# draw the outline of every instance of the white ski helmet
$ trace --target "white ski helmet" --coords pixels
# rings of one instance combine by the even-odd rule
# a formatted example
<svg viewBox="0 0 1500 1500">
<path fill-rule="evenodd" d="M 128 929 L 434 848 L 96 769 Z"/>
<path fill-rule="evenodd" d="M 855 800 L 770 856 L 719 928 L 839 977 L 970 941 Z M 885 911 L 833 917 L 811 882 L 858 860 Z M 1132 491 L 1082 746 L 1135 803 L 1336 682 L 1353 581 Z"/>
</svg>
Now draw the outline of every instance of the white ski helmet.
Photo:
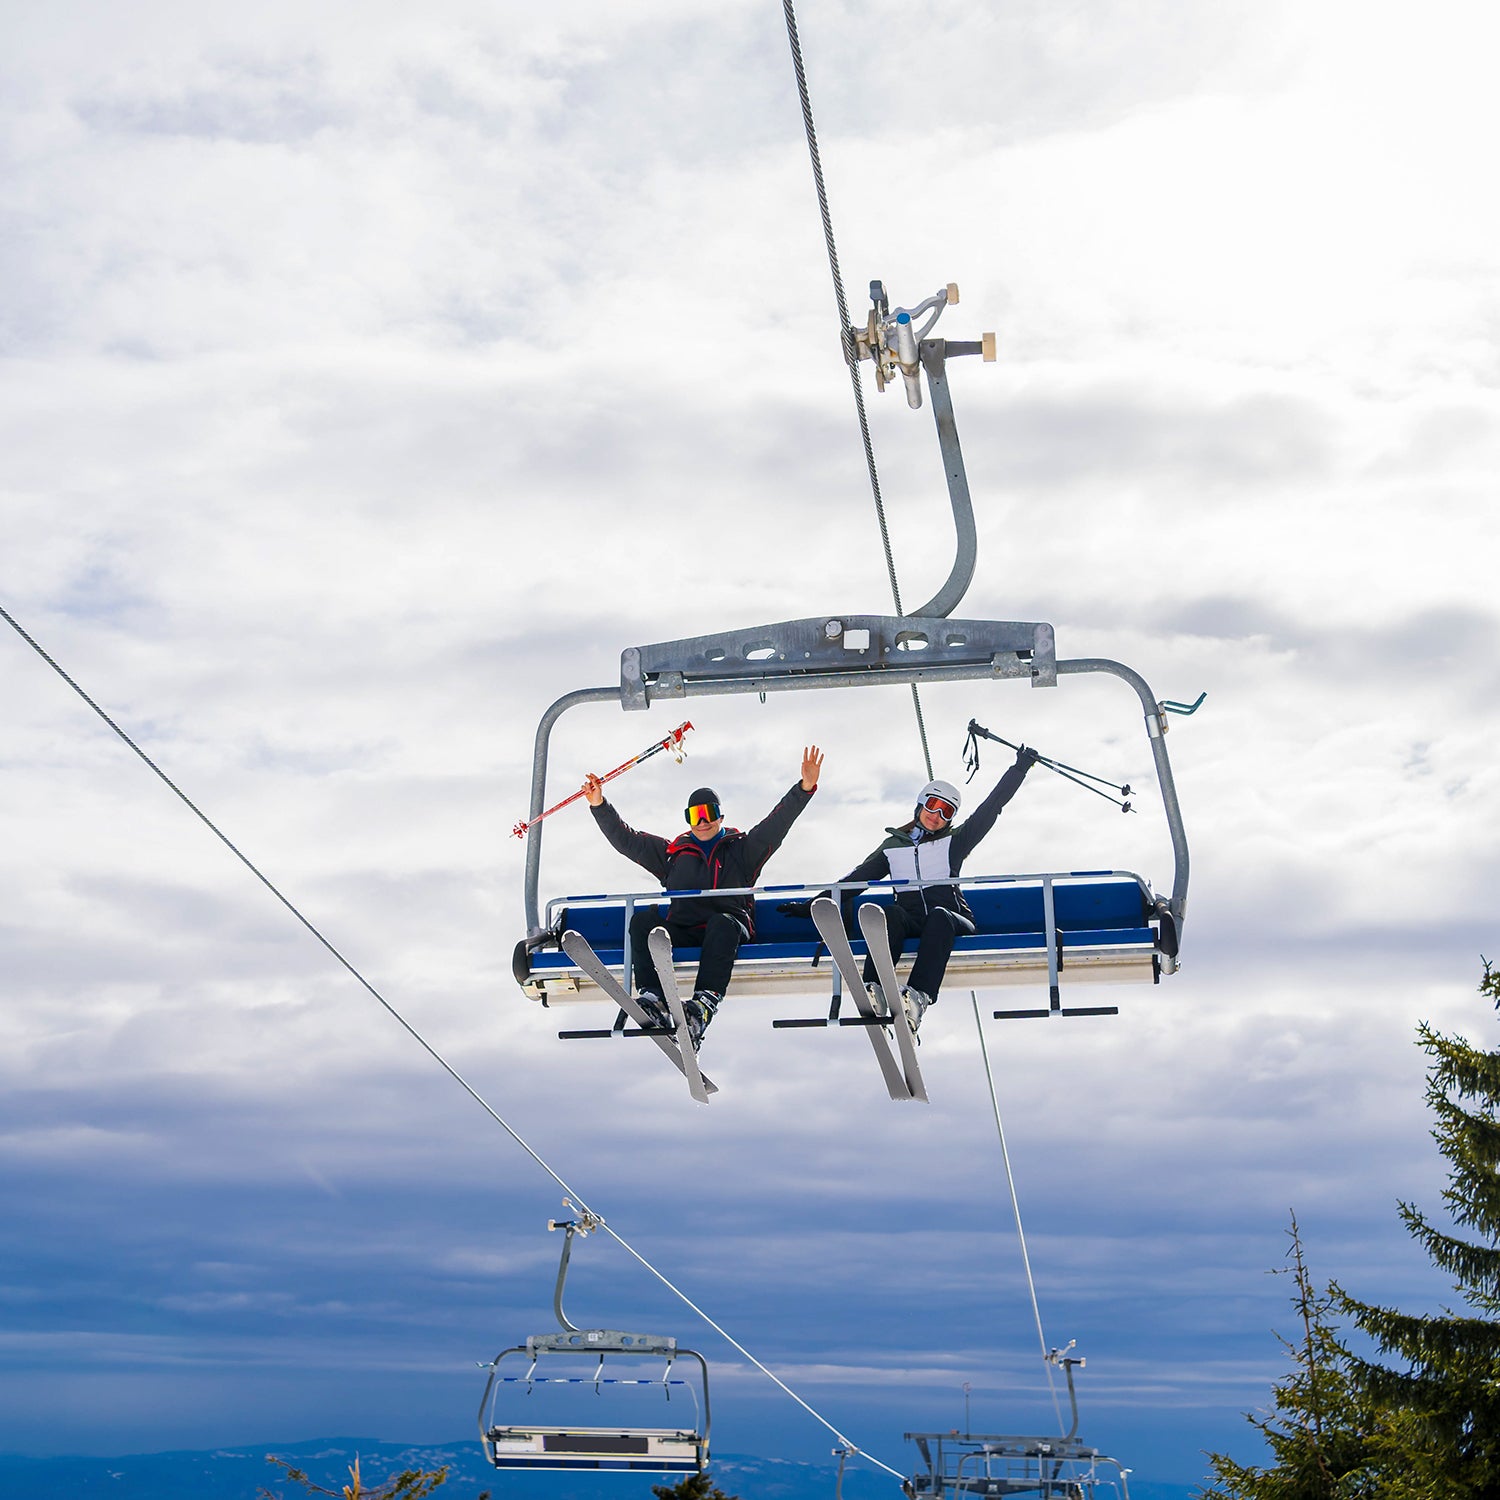
<svg viewBox="0 0 1500 1500">
<path fill-rule="evenodd" d="M 917 801 L 917 808 L 920 812 L 930 797 L 939 797 L 953 806 L 955 813 L 961 805 L 961 792 L 952 784 L 942 780 L 931 780 L 922 788 Z"/>
</svg>

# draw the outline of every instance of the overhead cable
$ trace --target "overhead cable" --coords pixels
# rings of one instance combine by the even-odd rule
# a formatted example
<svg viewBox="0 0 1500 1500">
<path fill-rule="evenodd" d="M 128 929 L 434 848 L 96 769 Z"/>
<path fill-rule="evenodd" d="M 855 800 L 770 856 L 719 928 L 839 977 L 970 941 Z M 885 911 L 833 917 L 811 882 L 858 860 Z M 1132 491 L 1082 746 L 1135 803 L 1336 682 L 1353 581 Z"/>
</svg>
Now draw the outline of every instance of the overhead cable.
<svg viewBox="0 0 1500 1500">
<path fill-rule="evenodd" d="M 784 14 L 805 131 L 837 307 L 842 348 L 850 376 L 854 401 L 895 610 L 899 617 L 904 613 L 859 372 L 859 361 L 845 296 L 795 15 L 793 0 L 783 0 Z M 910 688 L 928 779 L 934 774 L 917 684 L 911 683 Z"/>
<path fill-rule="evenodd" d="M 976 993 L 971 989 L 971 996 L 1002 1158 L 1014 1214 L 1020 1250 L 1049 1390 L 1060 1432 L 1065 1431 L 1059 1400 L 1052 1372 L 1053 1366 L 1049 1358 L 1049 1349 L 1044 1332 L 1030 1259 L 1026 1242 L 1017 1192 L 1005 1138 L 1000 1110 Z"/>
</svg>

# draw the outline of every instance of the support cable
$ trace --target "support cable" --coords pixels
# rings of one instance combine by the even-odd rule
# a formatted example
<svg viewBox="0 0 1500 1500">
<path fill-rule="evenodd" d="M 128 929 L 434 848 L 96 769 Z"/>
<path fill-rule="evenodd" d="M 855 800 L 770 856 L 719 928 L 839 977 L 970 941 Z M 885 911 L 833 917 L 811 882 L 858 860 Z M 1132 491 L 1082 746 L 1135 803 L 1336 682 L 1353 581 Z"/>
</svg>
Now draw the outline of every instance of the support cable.
<svg viewBox="0 0 1500 1500">
<path fill-rule="evenodd" d="M 475 1103 L 569 1196 L 580 1211 L 592 1215 L 615 1242 L 753 1365 L 843 1444 L 850 1446 L 875 1465 L 898 1478 L 906 1476 L 863 1451 L 767 1367 L 586 1204 L 585 1200 L 377 989 L 299 908 L 257 867 L 140 746 L 26 630 L 2 604 L 0 616 L 297 921 Z"/>
<path fill-rule="evenodd" d="M 795 15 L 793 0 L 783 0 L 784 14 L 837 308 L 842 349 L 850 376 L 854 401 L 896 615 L 904 613 L 859 372 L 859 363 L 844 290 Z M 933 778 L 932 762 L 917 685 L 910 684 L 911 695 L 928 778 Z"/>
<path fill-rule="evenodd" d="M 1053 1375 L 1048 1346 L 1044 1332 L 1032 1270 L 1023 1227 L 1020 1208 L 1002 1123 L 1001 1114 L 977 999 L 977 993 L 971 989 L 971 997 L 1006 1177 L 1013 1209 L 1021 1255 L 1049 1390 L 1060 1433 L 1066 1431 Z"/>
</svg>

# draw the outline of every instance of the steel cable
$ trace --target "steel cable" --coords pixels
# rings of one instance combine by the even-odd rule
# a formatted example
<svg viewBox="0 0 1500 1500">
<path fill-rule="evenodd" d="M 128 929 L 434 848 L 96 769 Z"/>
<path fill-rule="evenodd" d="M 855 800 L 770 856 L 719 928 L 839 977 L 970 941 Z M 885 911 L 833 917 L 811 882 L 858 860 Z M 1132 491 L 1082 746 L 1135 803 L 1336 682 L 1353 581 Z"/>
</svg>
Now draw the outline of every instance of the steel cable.
<svg viewBox="0 0 1500 1500">
<path fill-rule="evenodd" d="M 844 358 L 849 371 L 860 432 L 896 615 L 904 613 L 859 372 L 859 361 L 845 295 L 795 14 L 792 0 L 783 0 L 783 8 L 828 259 L 834 288 Z M 933 778 L 932 762 L 917 685 L 912 683 L 910 688 L 928 780 Z"/>
<path fill-rule="evenodd" d="M 1060 1432 L 1065 1431 L 1059 1400 L 1054 1380 L 1028 1251 L 1023 1227 L 1019 1202 L 1004 1133 L 1002 1119 L 978 1004 L 976 991 L 970 991 L 1002 1157 L 1014 1214 L 1020 1250 L 1049 1390 Z"/>
</svg>

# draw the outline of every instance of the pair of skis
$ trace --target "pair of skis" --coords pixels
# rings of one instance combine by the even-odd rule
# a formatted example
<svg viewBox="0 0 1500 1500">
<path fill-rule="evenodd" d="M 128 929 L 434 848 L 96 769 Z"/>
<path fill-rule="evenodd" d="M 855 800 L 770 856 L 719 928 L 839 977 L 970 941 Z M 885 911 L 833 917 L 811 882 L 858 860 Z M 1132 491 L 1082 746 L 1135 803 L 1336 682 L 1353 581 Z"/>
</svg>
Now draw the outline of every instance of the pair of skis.
<svg viewBox="0 0 1500 1500">
<path fill-rule="evenodd" d="M 858 961 L 845 932 L 839 903 L 830 897 L 819 897 L 811 903 L 811 916 L 842 977 L 844 991 L 855 1000 L 891 1099 L 929 1101 L 917 1058 L 915 1038 L 901 997 L 900 984 L 890 950 L 885 909 L 869 901 L 857 908 L 860 930 L 878 975 L 874 996 L 867 990 Z M 884 1029 L 888 1024 L 894 1032 L 901 1057 L 898 1063 Z"/>
<path fill-rule="evenodd" d="M 663 995 L 673 1020 L 674 1031 L 670 1034 L 652 1021 L 636 1000 L 605 965 L 583 935 L 571 930 L 564 932 L 560 941 L 564 951 L 654 1042 L 683 1075 L 695 1100 L 706 1104 L 718 1087 L 699 1069 L 696 1048 L 692 1042 L 684 1005 L 676 983 L 670 937 L 664 928 L 656 927 L 649 935 L 648 948 L 662 986 Z"/>
<path fill-rule="evenodd" d="M 890 952 L 886 914 L 880 906 L 866 902 L 858 911 L 861 932 L 872 957 L 878 981 L 873 994 L 867 990 L 857 960 L 843 927 L 839 903 L 823 896 L 812 901 L 811 915 L 841 974 L 845 991 L 854 999 L 891 1099 L 928 1101 L 916 1051 L 916 1040 L 901 999 L 900 984 Z M 607 968 L 584 936 L 570 929 L 562 935 L 561 948 L 652 1040 L 685 1077 L 694 1100 L 706 1104 L 718 1088 L 699 1068 L 674 970 L 670 938 L 664 928 L 657 927 L 649 934 L 648 945 L 674 1025 L 673 1034 L 654 1024 L 625 986 Z M 900 1059 L 894 1054 L 884 1028 L 888 1026 L 895 1032 Z"/>
</svg>

